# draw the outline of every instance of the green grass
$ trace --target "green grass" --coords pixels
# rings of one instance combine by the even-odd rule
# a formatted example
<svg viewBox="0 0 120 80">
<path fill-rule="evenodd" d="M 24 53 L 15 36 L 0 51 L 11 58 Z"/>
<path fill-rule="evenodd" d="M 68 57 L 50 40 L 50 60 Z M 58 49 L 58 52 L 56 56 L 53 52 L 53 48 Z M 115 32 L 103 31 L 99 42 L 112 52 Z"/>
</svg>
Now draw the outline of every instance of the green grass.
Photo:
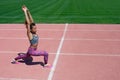
<svg viewBox="0 0 120 80">
<path fill-rule="evenodd" d="M 23 23 L 24 21 L 24 15 L 21 9 L 21 6 L 24 4 L 28 7 L 36 23 L 110 23 L 119 24 L 120 22 L 120 0 L 1 0 L 0 3 L 0 23 Z"/>
</svg>

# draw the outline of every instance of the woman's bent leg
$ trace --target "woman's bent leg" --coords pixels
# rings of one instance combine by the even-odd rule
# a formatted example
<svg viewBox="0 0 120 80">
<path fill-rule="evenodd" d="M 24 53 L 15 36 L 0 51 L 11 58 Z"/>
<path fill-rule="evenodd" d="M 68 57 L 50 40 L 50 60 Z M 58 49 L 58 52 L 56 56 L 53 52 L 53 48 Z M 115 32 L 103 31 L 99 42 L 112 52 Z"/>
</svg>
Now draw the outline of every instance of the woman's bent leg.
<svg viewBox="0 0 120 80">
<path fill-rule="evenodd" d="M 48 62 L 48 52 L 44 51 L 39 51 L 33 48 L 29 48 L 29 54 L 33 56 L 44 56 L 44 63 L 47 64 Z"/>
</svg>

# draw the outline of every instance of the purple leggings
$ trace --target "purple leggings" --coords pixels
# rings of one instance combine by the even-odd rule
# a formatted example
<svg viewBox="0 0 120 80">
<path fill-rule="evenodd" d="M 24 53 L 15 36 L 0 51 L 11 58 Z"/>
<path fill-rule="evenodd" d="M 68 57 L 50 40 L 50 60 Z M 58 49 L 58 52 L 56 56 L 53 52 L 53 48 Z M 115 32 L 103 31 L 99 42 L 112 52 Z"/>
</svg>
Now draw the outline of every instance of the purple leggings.
<svg viewBox="0 0 120 80">
<path fill-rule="evenodd" d="M 35 48 L 31 48 L 31 46 L 28 50 L 27 54 L 25 55 L 19 56 L 14 59 L 16 60 L 26 58 L 32 56 L 44 56 L 44 63 L 47 64 L 48 62 L 48 53 L 45 51 L 39 51 Z"/>
</svg>

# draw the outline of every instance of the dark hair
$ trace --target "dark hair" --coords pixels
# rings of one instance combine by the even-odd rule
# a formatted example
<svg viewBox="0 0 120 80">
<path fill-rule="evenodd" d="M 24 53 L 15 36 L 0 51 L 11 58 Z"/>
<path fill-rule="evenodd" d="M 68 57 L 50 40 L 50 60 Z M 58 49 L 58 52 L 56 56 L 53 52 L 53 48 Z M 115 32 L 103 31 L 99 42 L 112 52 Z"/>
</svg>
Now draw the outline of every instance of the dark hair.
<svg viewBox="0 0 120 80">
<path fill-rule="evenodd" d="M 36 25 L 35 23 L 31 23 L 30 25 L 30 29 L 34 28 L 32 27 Z"/>
</svg>

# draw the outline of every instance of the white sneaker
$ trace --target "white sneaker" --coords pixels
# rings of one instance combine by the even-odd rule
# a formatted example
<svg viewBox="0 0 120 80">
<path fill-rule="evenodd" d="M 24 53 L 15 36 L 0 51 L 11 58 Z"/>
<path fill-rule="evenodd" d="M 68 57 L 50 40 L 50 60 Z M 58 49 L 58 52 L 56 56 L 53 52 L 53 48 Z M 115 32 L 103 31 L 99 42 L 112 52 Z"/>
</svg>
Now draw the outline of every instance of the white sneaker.
<svg viewBox="0 0 120 80">
<path fill-rule="evenodd" d="M 46 64 L 45 63 L 44 68 L 50 68 L 53 67 L 49 64 Z"/>
<path fill-rule="evenodd" d="M 17 62 L 14 58 L 11 62 L 13 64 L 17 64 Z"/>
</svg>

